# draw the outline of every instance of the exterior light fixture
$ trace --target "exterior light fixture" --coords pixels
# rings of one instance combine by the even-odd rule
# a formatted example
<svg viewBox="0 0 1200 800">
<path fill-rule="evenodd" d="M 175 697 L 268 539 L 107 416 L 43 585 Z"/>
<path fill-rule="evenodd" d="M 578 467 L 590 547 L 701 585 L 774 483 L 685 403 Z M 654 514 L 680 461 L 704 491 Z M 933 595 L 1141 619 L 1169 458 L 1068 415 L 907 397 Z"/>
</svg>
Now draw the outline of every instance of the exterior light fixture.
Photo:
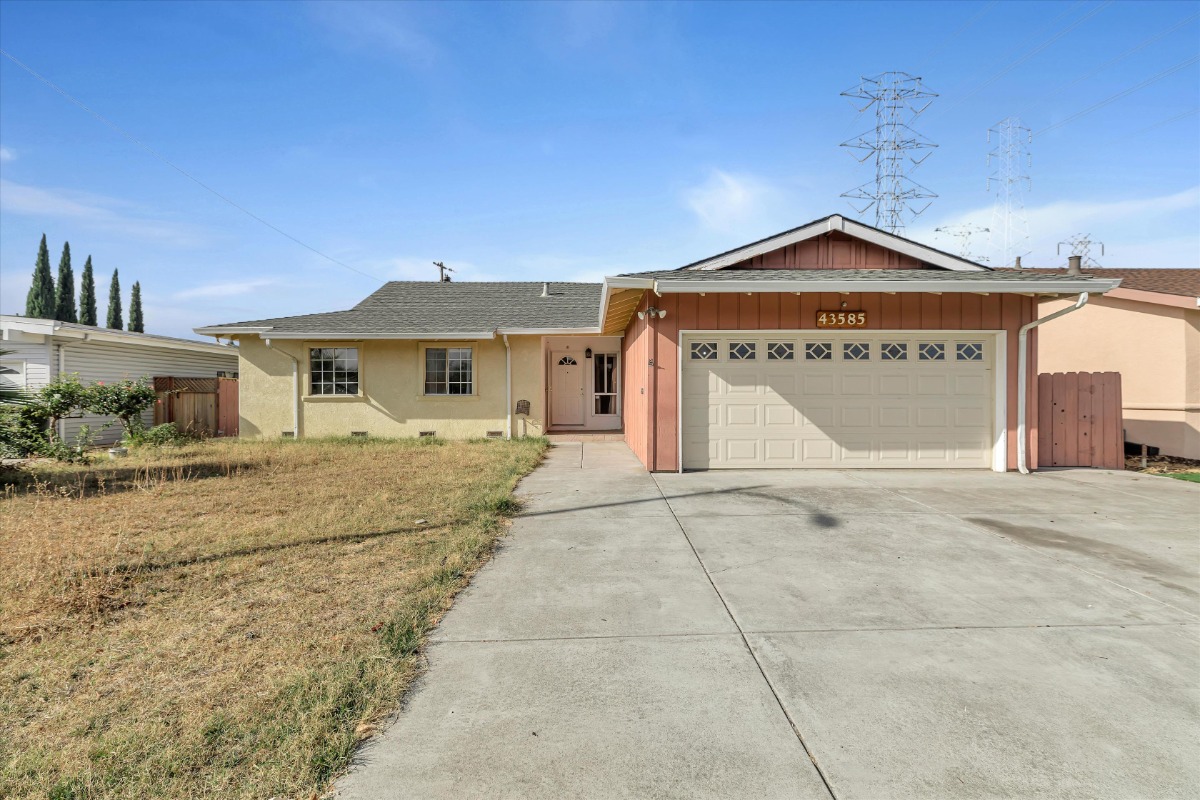
<svg viewBox="0 0 1200 800">
<path fill-rule="evenodd" d="M 636 312 L 639 319 L 646 319 L 648 316 L 652 318 L 656 316 L 661 319 L 666 317 L 666 309 L 659 309 L 652 306 L 643 311 Z"/>
<path fill-rule="evenodd" d="M 585 351 L 585 358 L 589 358 L 588 359 L 592 358 L 593 353 L 592 352 L 591 348 L 587 348 Z"/>
</svg>

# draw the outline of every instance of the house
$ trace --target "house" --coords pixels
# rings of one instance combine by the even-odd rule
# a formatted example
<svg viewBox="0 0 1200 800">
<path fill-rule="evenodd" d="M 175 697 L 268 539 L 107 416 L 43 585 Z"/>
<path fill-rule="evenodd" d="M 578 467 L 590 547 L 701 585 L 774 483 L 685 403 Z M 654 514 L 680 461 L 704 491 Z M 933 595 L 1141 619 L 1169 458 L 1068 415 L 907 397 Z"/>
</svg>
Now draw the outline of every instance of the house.
<svg viewBox="0 0 1200 800">
<path fill-rule="evenodd" d="M 1038 297 L 1104 293 L 1119 281 L 1091 277 L 1001 272 L 834 214 L 752 244 L 676 269 L 608 277 L 600 284 L 390 282 L 350 310 L 209 326 L 195 332 L 238 340 L 241 363 L 241 435 L 258 437 L 347 435 L 471 437 L 566 431 L 619 431 L 649 470 L 745 467 L 939 467 L 1018 468 L 1018 419 L 1025 414 L 1027 435 L 1036 428 L 1035 380 L 1026 380 L 1025 402 L 1018 402 L 1019 329 L 1036 317 Z M 1027 362 L 1027 375 L 1036 375 L 1036 352 Z M 1035 443 L 1026 460 L 1036 466 Z"/>
<path fill-rule="evenodd" d="M 0 385 L 31 391 L 40 389 L 59 376 L 76 373 L 84 383 L 161 376 L 212 377 L 236 374 L 239 361 L 236 348 L 212 343 L 3 314 L 0 318 L 0 348 L 8 352 L 0 357 Z M 59 433 L 64 439 L 71 442 L 85 423 L 96 435 L 95 443 L 105 444 L 117 441 L 121 436 L 120 425 L 105 426 L 113 419 L 88 415 L 61 420 Z M 147 426 L 153 423 L 153 410 L 143 414 Z"/>
<path fill-rule="evenodd" d="M 1084 270 L 1099 279 L 1120 279 L 1120 286 L 1101 297 L 1092 298 L 1082 310 L 1046 326 L 1037 345 L 1041 372 L 1110 371 L 1121 372 L 1124 423 L 1127 442 L 1154 446 L 1167 455 L 1200 460 L 1200 269 L 1138 269 L 1092 268 Z M 1040 304 L 1043 315 L 1058 310 L 1070 301 L 1051 297 Z M 1061 270 L 1038 270 L 1052 274 L 1063 274 Z"/>
</svg>

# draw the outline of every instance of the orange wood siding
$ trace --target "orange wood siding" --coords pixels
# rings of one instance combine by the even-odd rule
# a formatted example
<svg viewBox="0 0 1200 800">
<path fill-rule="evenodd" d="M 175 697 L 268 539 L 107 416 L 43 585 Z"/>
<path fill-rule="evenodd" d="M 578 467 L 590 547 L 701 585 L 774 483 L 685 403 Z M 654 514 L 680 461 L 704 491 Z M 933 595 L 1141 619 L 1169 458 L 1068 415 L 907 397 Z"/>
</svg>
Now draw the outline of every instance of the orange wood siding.
<svg viewBox="0 0 1200 800">
<path fill-rule="evenodd" d="M 825 236 L 820 236 L 766 253 L 726 267 L 726 269 L 909 269 L 926 268 L 925 264 L 917 259 L 840 233 L 835 233 Z"/>
<path fill-rule="evenodd" d="M 657 298 L 647 293 L 638 309 L 646 308 L 651 297 L 654 305 L 667 311 L 667 317 L 649 322 L 633 317 L 625 333 L 625 430 L 630 447 L 647 468 L 658 472 L 678 469 L 678 410 L 679 330 L 814 330 L 817 309 L 837 309 L 844 300 L 848 309 L 868 311 L 868 330 L 1002 330 L 1006 331 L 1008 469 L 1017 469 L 1017 384 L 1019 327 L 1035 319 L 1036 306 L 1033 298 L 1018 295 L 934 294 L 825 293 L 689 294 L 667 294 Z M 1037 437 L 1038 401 L 1035 329 L 1030 335 L 1030 356 L 1027 374 L 1029 401 L 1027 412 L 1029 465 L 1036 468 L 1038 455 Z"/>
</svg>

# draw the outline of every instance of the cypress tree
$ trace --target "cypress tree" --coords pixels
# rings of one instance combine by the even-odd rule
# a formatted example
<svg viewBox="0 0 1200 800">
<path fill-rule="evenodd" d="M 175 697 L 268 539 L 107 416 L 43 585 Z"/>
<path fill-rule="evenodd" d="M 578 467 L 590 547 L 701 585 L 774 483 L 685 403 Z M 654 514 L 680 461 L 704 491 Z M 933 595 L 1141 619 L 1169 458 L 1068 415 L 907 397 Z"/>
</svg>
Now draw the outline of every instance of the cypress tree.
<svg viewBox="0 0 1200 800">
<path fill-rule="evenodd" d="M 124 327 L 123 322 L 122 307 L 118 274 L 118 270 L 114 269 L 110 285 L 109 296 L 109 301 L 106 324 L 108 328 L 120 330 Z"/>
<path fill-rule="evenodd" d="M 58 270 L 56 293 L 55 312 L 54 318 L 59 321 L 73 323 L 78 322 L 75 300 L 75 289 L 69 242 L 65 242 Z"/>
<path fill-rule="evenodd" d="M 40 245 L 30 288 L 27 298 L 26 311 L 26 317 L 53 319 L 55 310 L 55 294 L 53 278 L 51 274 L 45 233 L 43 234 Z"/>
<path fill-rule="evenodd" d="M 91 257 L 89 255 L 86 260 L 81 279 L 80 296 L 79 300 L 80 312 L 79 320 L 82 325 L 97 326 L 97 308 L 95 287 Z"/>
<path fill-rule="evenodd" d="M 140 282 L 135 282 L 132 287 L 129 319 L 128 330 L 134 332 L 144 333 L 144 324 L 140 286 Z"/>
</svg>

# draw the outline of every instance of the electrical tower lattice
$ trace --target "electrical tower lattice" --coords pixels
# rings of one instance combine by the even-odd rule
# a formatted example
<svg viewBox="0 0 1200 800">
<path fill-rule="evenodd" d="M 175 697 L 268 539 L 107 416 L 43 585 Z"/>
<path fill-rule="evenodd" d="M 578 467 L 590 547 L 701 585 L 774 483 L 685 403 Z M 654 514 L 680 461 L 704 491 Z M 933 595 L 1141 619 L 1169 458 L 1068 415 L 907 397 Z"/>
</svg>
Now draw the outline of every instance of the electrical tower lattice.
<svg viewBox="0 0 1200 800">
<path fill-rule="evenodd" d="M 1032 183 L 1027 171 L 1031 165 L 1030 143 L 1032 134 L 1030 128 L 1022 126 L 1019 117 L 1008 117 L 989 129 L 987 141 L 995 146 L 988 152 L 987 163 L 991 171 L 987 179 L 987 190 L 995 193 L 989 241 L 991 251 L 998 266 L 1013 266 L 1017 257 L 1029 255 L 1029 226 L 1025 211 L 1024 196 Z"/>
<path fill-rule="evenodd" d="M 930 104 L 937 94 L 927 89 L 920 78 L 901 72 L 886 72 L 870 78 L 863 77 L 857 86 L 840 94 L 847 97 L 867 102 L 859 108 L 860 114 L 874 107 L 875 127 L 840 145 L 861 152 L 852 154 L 861 163 L 874 159 L 875 179 L 841 195 L 852 200 L 869 201 L 861 207 L 850 203 L 860 215 L 875 208 L 875 226 L 894 234 L 902 234 L 905 228 L 905 211 L 915 218 L 928 208 L 936 194 L 910 179 L 907 173 L 922 163 L 937 146 L 913 130 L 910 125 Z M 929 200 L 918 209 L 918 203 Z"/>
</svg>

